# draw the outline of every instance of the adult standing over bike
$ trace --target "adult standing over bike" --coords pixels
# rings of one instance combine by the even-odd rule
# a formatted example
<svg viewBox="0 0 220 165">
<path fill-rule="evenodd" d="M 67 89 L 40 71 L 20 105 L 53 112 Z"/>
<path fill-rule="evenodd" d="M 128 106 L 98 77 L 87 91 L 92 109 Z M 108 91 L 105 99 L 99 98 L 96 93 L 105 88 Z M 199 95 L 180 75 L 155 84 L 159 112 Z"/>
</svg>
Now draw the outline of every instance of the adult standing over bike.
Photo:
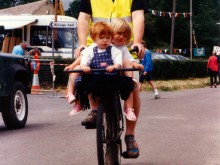
<svg viewBox="0 0 220 165">
<path fill-rule="evenodd" d="M 92 40 L 88 38 L 89 27 L 90 23 L 94 23 L 100 21 L 108 22 L 110 23 L 112 19 L 117 18 L 122 18 L 126 19 L 129 23 L 133 30 L 133 43 L 131 48 L 137 46 L 139 49 L 138 55 L 140 60 L 143 57 L 145 50 L 142 44 L 141 45 L 144 32 L 144 12 L 146 9 L 145 0 L 81 0 L 79 17 L 78 18 L 78 29 L 77 27 L 78 32 L 79 46 L 76 51 L 76 57 L 79 57 L 80 51 L 85 47 L 91 44 Z M 135 129 L 136 125 L 136 121 L 130 121 L 126 120 L 126 133 L 125 139 L 127 147 L 127 153 L 132 155 L 139 152 L 136 141 L 134 139 Z M 134 92 L 134 110 L 137 117 L 138 117 L 140 110 L 140 102 L 139 91 L 137 87 Z M 91 112 L 85 120 L 96 121 L 96 113 Z M 70 68 L 75 65 L 79 64 L 80 58 L 78 58 Z"/>
</svg>

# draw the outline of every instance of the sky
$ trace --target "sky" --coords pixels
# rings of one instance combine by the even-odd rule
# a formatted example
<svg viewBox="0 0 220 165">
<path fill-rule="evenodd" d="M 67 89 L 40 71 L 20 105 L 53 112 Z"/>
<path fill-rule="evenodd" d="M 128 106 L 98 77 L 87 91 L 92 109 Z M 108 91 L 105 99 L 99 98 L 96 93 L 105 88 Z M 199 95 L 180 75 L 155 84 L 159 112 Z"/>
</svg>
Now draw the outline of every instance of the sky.
<svg viewBox="0 0 220 165">
<path fill-rule="evenodd" d="M 63 4 L 64 10 L 66 11 L 69 7 L 69 3 L 73 1 L 74 0 L 61 0 Z"/>
</svg>

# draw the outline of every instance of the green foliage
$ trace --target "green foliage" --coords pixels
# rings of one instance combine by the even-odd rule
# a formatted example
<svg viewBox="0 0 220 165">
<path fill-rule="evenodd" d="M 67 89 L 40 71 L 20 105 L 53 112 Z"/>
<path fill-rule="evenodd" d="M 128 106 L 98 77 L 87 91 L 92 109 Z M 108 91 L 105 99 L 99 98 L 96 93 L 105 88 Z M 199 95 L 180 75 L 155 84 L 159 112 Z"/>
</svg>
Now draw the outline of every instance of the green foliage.
<svg viewBox="0 0 220 165">
<path fill-rule="evenodd" d="M 154 80 L 176 80 L 180 79 L 197 78 L 204 78 L 208 76 L 207 69 L 206 70 L 207 60 L 195 60 L 183 61 L 163 60 L 154 60 L 153 62 L 154 66 L 152 74 Z M 63 72 L 63 71 L 65 67 L 64 65 L 60 66 L 59 65 L 55 65 L 55 70 L 56 80 L 55 84 L 59 86 L 60 85 L 65 85 L 68 81 L 68 74 Z M 74 61 L 71 59 L 69 59 L 55 58 L 55 64 L 70 64 Z"/>
<path fill-rule="evenodd" d="M 75 18 L 78 18 L 79 14 L 79 12 L 80 0 L 76 0 L 72 2 L 71 1 L 69 9 L 65 12 L 66 15 L 71 16 Z"/>
<path fill-rule="evenodd" d="M 219 28 L 220 30 L 220 25 L 215 24 L 220 21 L 220 13 L 219 15 L 220 7 L 220 0 L 193 0 L 192 10 L 193 12 L 192 21 L 196 39 L 198 47 L 202 47 L 206 48 L 206 53 L 210 54 L 212 50 L 214 45 L 220 45 L 220 33 Z M 169 48 L 171 32 L 171 18 L 165 17 L 155 16 L 150 13 L 146 14 L 145 33 L 144 38 L 147 42 L 148 48 L 152 49 L 159 48 Z M 183 49 L 190 48 L 190 25 L 189 27 L 190 20 L 189 18 L 177 17 L 176 20 L 175 27 L 174 44 L 174 48 Z M 172 6 L 173 0 L 161 0 L 159 1 L 148 1 L 147 4 L 148 9 L 151 9 L 161 11 L 172 12 Z M 176 0 L 176 12 L 183 13 L 190 13 L 190 1 Z M 194 44 L 193 47 L 197 47 Z"/>
<path fill-rule="evenodd" d="M 207 61 L 205 60 L 196 60 L 182 61 L 164 60 L 154 60 L 154 68 L 152 74 L 154 78 L 154 79 L 161 80 L 171 80 L 178 79 L 197 78 L 202 78 L 207 76 L 207 68 L 206 70 Z"/>
</svg>

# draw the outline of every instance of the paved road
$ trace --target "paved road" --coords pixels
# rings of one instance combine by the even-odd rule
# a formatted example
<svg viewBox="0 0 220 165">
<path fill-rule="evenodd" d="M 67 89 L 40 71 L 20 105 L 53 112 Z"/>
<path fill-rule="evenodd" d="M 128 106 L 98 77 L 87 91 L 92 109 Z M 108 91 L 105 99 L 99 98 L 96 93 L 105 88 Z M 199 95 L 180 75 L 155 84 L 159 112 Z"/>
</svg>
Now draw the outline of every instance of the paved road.
<svg viewBox="0 0 220 165">
<path fill-rule="evenodd" d="M 122 165 L 220 165 L 220 87 L 216 89 L 207 88 L 181 91 L 175 92 L 161 92 L 162 99 L 157 100 L 153 100 L 153 93 L 149 92 L 141 92 L 141 98 L 142 102 L 140 119 L 136 133 L 136 137 L 141 149 L 141 154 L 138 159 L 132 160 L 128 160 L 122 159 Z M 93 165 L 97 165 L 96 154 L 95 130 L 86 130 L 80 125 L 80 121 L 87 115 L 87 112 L 83 112 L 73 117 L 67 116 L 71 106 L 67 104 L 64 98 L 49 98 L 48 95 L 29 95 L 29 116 L 26 129 L 8 131 L 0 119 L 0 165 Z"/>
</svg>

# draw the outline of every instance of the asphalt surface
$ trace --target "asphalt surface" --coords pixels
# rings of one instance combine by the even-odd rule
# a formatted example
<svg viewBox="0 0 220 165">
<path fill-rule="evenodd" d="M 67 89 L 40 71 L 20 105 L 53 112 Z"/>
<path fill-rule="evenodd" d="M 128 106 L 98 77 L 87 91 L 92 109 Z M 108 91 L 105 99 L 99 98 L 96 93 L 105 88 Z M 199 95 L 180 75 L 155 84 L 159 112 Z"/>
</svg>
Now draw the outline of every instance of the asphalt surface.
<svg viewBox="0 0 220 165">
<path fill-rule="evenodd" d="M 154 101 L 153 96 L 153 92 L 141 92 L 141 112 L 136 131 L 136 139 L 140 148 L 140 155 L 138 159 L 122 159 L 122 165 L 220 165 L 220 86 L 217 88 L 206 88 L 172 92 L 160 92 L 162 98 Z M 2 120 L 0 120 L 0 165 L 97 165 L 95 130 L 86 130 L 80 124 L 81 120 L 85 118 L 88 112 L 83 112 L 70 118 L 68 114 L 72 106 L 67 104 L 65 98 L 53 97 L 47 97 L 51 94 L 45 94 L 43 95 L 28 95 L 29 107 L 29 114 L 27 124 L 24 129 L 16 130 L 7 130 Z M 123 147 L 125 150 L 125 145 L 123 142 Z"/>
</svg>

